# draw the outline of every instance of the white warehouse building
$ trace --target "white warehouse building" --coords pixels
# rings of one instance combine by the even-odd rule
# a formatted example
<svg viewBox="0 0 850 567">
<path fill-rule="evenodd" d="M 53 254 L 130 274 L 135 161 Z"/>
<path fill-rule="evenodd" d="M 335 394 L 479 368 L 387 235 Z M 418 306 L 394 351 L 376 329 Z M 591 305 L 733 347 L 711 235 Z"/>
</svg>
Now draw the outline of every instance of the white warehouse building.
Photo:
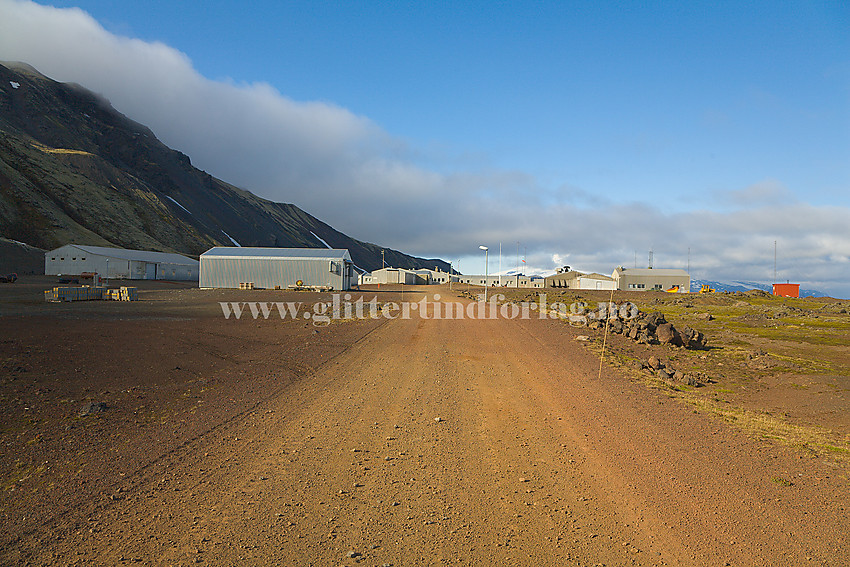
<svg viewBox="0 0 850 567">
<path fill-rule="evenodd" d="M 252 283 L 254 288 L 263 289 L 286 288 L 290 286 L 325 286 L 335 290 L 348 290 L 358 280 L 348 249 L 306 248 L 215 247 L 200 255 L 200 269 L 199 288 L 239 288 L 241 284 Z"/>
<path fill-rule="evenodd" d="M 199 262 L 179 254 L 82 245 L 70 244 L 45 253 L 45 275 L 59 275 L 78 276 L 85 273 L 98 273 L 102 278 L 115 279 L 158 280 L 198 280 Z"/>
</svg>

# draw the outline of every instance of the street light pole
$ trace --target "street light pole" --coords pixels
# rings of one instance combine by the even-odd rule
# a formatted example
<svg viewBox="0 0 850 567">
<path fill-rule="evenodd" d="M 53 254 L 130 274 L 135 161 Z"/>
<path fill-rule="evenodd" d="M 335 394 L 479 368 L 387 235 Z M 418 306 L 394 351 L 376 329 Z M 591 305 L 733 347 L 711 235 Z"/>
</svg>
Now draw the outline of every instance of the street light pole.
<svg viewBox="0 0 850 567">
<path fill-rule="evenodd" d="M 487 298 L 488 276 L 488 247 L 482 245 L 478 247 L 485 252 L 485 277 L 484 288 L 485 286 L 484 295 L 484 301 L 486 304 Z"/>
</svg>

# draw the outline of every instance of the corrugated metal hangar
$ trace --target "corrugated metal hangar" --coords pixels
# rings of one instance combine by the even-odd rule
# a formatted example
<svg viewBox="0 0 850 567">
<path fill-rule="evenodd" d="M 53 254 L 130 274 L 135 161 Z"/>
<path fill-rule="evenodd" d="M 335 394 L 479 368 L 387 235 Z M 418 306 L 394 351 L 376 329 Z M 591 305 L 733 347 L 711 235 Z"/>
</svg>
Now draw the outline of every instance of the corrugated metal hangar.
<svg viewBox="0 0 850 567">
<path fill-rule="evenodd" d="M 315 286 L 325 286 L 335 290 L 348 290 L 357 279 L 348 249 L 291 248 L 215 247 L 200 255 L 200 274 L 199 287 L 204 288 L 239 288 L 240 284 L 253 283 L 254 288 L 272 289 L 276 287 L 285 288 L 292 285 Z"/>
<path fill-rule="evenodd" d="M 174 280 L 197 280 L 199 271 L 199 261 L 178 254 L 70 244 L 45 253 L 45 275 L 80 275 L 84 273 L 96 273 L 105 278 L 125 279 Z"/>
</svg>

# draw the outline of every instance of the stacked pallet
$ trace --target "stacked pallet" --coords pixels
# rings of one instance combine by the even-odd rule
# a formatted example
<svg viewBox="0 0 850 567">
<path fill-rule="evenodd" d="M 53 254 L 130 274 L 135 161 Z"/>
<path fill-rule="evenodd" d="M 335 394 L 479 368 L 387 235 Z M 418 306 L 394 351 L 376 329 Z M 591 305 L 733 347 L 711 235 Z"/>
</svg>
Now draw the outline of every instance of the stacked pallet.
<svg viewBox="0 0 850 567">
<path fill-rule="evenodd" d="M 46 302 L 61 302 L 103 300 L 128 301 L 138 301 L 138 295 L 137 288 L 133 287 L 122 287 L 118 289 L 108 289 L 100 287 L 81 286 L 83 287 L 56 287 L 50 290 L 44 291 L 44 297 Z"/>
<path fill-rule="evenodd" d="M 138 301 L 138 295 L 137 288 L 133 287 L 121 287 L 118 289 L 109 289 L 105 291 L 103 298 L 107 300 L 122 301 Z"/>
<path fill-rule="evenodd" d="M 52 302 L 61 302 L 80 301 L 99 300 L 103 299 L 104 288 L 98 287 L 82 286 L 84 287 L 56 287 L 50 290 L 44 292 L 45 301 Z"/>
</svg>

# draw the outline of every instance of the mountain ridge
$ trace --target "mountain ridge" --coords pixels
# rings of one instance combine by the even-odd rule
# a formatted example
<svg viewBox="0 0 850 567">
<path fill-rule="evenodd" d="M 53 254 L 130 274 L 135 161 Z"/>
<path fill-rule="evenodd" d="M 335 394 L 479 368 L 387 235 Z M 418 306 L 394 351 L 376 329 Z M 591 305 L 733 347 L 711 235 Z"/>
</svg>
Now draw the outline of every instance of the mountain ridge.
<svg viewBox="0 0 850 567">
<path fill-rule="evenodd" d="M 116 111 L 105 98 L 77 84 L 55 82 L 26 63 L 0 63 L 0 235 L 47 250 L 70 243 L 176 252 L 196 257 L 213 246 L 262 246 L 273 247 L 348 248 L 356 265 L 368 271 L 381 267 L 381 250 L 388 265 L 405 268 L 450 268 L 448 263 L 438 259 L 422 259 L 347 236 L 293 204 L 273 202 L 221 180 L 193 166 L 188 156 L 163 144 L 149 128 Z"/>
</svg>

